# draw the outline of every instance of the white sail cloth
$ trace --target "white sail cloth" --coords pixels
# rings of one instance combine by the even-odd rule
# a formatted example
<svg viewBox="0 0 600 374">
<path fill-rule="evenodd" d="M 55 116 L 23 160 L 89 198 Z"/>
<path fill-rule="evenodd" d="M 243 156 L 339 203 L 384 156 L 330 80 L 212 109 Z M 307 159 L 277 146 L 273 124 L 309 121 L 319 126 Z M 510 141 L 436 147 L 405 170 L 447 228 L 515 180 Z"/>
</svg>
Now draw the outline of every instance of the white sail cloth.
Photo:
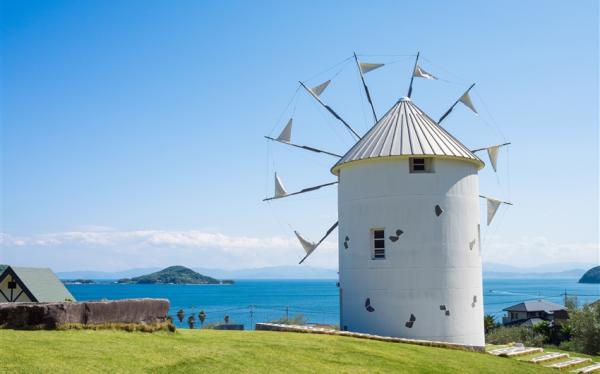
<svg viewBox="0 0 600 374">
<path fill-rule="evenodd" d="M 502 203 L 502 201 L 501 201 L 487 197 L 486 196 L 487 204 L 487 225 L 489 226 L 493 219 L 499 207 Z"/>
<path fill-rule="evenodd" d="M 434 74 L 429 73 L 423 69 L 418 65 L 416 65 L 414 70 L 413 75 L 415 77 L 423 78 L 431 80 L 437 80 L 438 78 L 433 75 Z"/>
<path fill-rule="evenodd" d="M 318 97 L 322 94 L 322 93 L 328 86 L 331 82 L 331 80 L 328 80 L 310 89 L 313 94 Z"/>
<path fill-rule="evenodd" d="M 275 198 L 279 198 L 284 197 L 288 195 L 288 193 L 285 188 L 282 182 L 279 178 L 276 172 L 275 175 Z"/>
<path fill-rule="evenodd" d="M 282 142 L 289 143 L 291 140 L 291 135 L 293 119 L 291 117 L 283 130 L 278 137 L 277 140 Z"/>
<path fill-rule="evenodd" d="M 500 146 L 493 146 L 487 148 L 488 157 L 489 157 L 492 167 L 495 172 L 497 171 L 497 162 Z"/>
<path fill-rule="evenodd" d="M 317 243 L 311 242 L 302 237 L 299 232 L 295 231 L 294 232 L 295 234 L 300 243 L 305 251 L 307 256 L 311 254 L 317 247 Z"/>
<path fill-rule="evenodd" d="M 359 65 L 361 72 L 361 73 L 365 74 L 381 67 L 385 65 L 381 63 L 364 63 L 360 62 Z"/>
<path fill-rule="evenodd" d="M 469 91 L 466 91 L 459 99 L 459 101 L 469 108 L 471 110 L 476 114 L 478 114 L 477 110 L 475 108 L 469 95 Z"/>
</svg>

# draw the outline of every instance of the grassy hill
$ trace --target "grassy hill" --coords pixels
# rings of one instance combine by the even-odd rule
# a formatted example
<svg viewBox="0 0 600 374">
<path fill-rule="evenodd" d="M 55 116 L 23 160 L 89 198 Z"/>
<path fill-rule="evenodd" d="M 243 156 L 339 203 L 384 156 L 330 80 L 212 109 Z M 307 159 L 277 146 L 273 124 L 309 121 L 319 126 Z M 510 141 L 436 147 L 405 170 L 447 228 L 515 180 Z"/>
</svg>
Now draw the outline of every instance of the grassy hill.
<svg viewBox="0 0 600 374">
<path fill-rule="evenodd" d="M 409 372 L 428 373 L 551 373 L 556 371 L 516 360 L 496 357 L 486 354 L 326 335 L 250 331 L 179 330 L 175 333 L 130 333 L 119 331 L 20 331 L 0 329 L 0 372 L 124 372 L 214 372 L 218 373 L 235 372 L 260 373 L 272 372 L 339 373 Z"/>
<path fill-rule="evenodd" d="M 212 277 L 203 275 L 183 266 L 171 266 L 160 271 L 145 275 L 128 279 L 120 279 L 118 283 L 158 284 L 219 284 L 222 282 Z"/>
</svg>

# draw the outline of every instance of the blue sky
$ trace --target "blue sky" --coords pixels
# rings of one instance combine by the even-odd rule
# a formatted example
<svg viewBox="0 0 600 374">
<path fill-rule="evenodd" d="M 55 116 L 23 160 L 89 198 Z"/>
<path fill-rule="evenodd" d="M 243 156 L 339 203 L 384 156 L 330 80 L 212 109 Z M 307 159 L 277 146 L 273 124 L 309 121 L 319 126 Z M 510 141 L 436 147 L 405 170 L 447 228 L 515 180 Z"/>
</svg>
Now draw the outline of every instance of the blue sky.
<svg viewBox="0 0 600 374">
<path fill-rule="evenodd" d="M 272 172 L 277 169 L 290 191 L 334 180 L 328 171 L 334 159 L 266 143 L 262 135 L 276 135 L 293 112 L 296 141 L 342 153 L 352 145 L 352 137 L 301 90 L 285 110 L 301 79 L 312 85 L 336 76 L 323 98 L 362 133 L 373 124 L 351 59 L 327 71 L 356 51 L 364 61 L 390 63 L 366 76 L 380 116 L 399 98 L 405 95 L 415 52 L 422 51 L 422 67 L 444 80 L 415 82 L 414 101 L 436 119 L 473 82 L 477 83 L 472 99 L 482 115 L 476 117 L 462 106 L 453 112 L 443 125 L 472 149 L 511 140 L 510 152 L 502 154 L 497 175 L 489 167 L 481 172 L 481 192 L 515 202 L 514 208 L 502 208 L 492 226 L 485 233 L 484 260 L 520 266 L 561 262 L 598 263 L 598 2 L 524 1 L 483 2 L 469 1 L 370 2 L 186 1 L 3 1 L 1 12 L 1 169 L 2 207 L 0 262 L 51 267 L 57 271 L 81 269 L 114 270 L 178 263 L 191 266 L 234 268 L 295 264 L 303 253 L 292 236 L 292 227 L 315 241 L 337 218 L 335 188 L 270 204 L 259 201 L 272 191 Z M 309 265 L 334 268 L 337 263 L 334 240 L 328 242 L 308 261 Z"/>
</svg>

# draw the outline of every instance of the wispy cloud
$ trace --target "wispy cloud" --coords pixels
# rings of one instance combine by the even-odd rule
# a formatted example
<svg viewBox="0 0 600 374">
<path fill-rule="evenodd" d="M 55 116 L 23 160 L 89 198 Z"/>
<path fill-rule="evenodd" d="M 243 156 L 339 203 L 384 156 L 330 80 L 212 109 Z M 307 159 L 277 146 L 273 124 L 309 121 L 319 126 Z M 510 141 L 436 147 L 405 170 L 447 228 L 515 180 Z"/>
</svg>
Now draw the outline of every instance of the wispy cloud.
<svg viewBox="0 0 600 374">
<path fill-rule="evenodd" d="M 533 237 L 523 237 L 515 241 L 505 241 L 498 237 L 491 237 L 484 241 L 483 246 L 483 257 L 484 261 L 524 267 L 558 263 L 565 262 L 576 262 L 594 264 L 600 264 L 600 247 L 598 243 L 557 243 L 550 240 L 544 236 L 535 236 Z"/>
<path fill-rule="evenodd" d="M 268 237 L 232 236 L 221 233 L 197 230 L 179 231 L 155 230 L 143 230 L 123 231 L 103 228 L 34 235 L 17 236 L 0 232 L 0 247 L 4 249 L 0 261 L 23 264 L 39 263 L 42 258 L 51 263 L 60 262 L 60 269 L 68 268 L 77 269 L 87 266 L 95 266 L 103 269 L 110 266 L 129 267 L 140 267 L 179 263 L 191 266 L 230 268 L 289 265 L 295 264 L 304 252 L 295 237 L 272 236 Z M 320 246 L 310 260 L 311 265 L 333 268 L 337 267 L 336 238 L 333 236 Z"/>
<path fill-rule="evenodd" d="M 247 248 L 299 248 L 296 238 L 278 236 L 262 238 L 245 236 L 231 236 L 220 233 L 193 230 L 185 231 L 149 230 L 122 231 L 103 229 L 105 230 L 72 231 L 26 236 L 15 236 L 0 232 L 0 245 L 20 247 L 27 246 L 40 246 L 44 247 L 74 244 L 89 246 L 115 246 L 123 244 L 131 244 L 167 247 L 188 247 L 193 248 L 212 247 L 228 249 Z M 327 240 L 322 247 L 332 247 L 333 242 Z"/>
<path fill-rule="evenodd" d="M 24 265 L 50 266 L 58 270 L 94 269 L 99 270 L 118 270 L 137 267 L 150 267 L 174 264 L 202 267 L 229 268 L 245 268 L 296 264 L 304 253 L 295 237 L 274 236 L 268 237 L 235 236 L 209 230 L 170 231 L 166 230 L 138 230 L 126 231 L 100 227 L 88 227 L 72 231 L 34 235 L 12 235 L 0 232 L 0 261 Z M 515 241 L 506 241 L 499 237 L 488 237 L 483 244 L 483 261 L 525 267 L 557 263 L 577 262 L 593 264 L 600 263 L 600 248 L 597 243 L 556 243 L 543 236 L 521 238 Z M 337 239 L 334 233 L 308 260 L 308 265 L 331 268 L 337 268 Z"/>
</svg>

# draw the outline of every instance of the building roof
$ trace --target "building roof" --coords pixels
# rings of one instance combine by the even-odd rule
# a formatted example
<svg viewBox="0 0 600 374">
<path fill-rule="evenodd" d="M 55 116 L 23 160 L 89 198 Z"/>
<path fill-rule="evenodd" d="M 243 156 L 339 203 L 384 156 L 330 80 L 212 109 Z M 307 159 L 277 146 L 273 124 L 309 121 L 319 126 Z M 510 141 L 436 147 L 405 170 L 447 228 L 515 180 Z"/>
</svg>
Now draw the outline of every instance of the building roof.
<svg viewBox="0 0 600 374">
<path fill-rule="evenodd" d="M 558 310 L 567 310 L 567 308 L 558 304 L 553 303 L 545 300 L 532 300 L 528 301 L 525 301 L 521 303 L 511 306 L 507 308 L 503 309 L 504 311 L 519 312 L 530 312 L 543 311 L 547 313 L 551 313 Z"/>
<path fill-rule="evenodd" d="M 480 170 L 485 164 L 470 150 L 427 115 L 408 98 L 401 98 L 332 168 L 332 173 L 338 175 L 341 165 L 362 160 L 373 159 L 385 157 L 434 156 L 446 158 L 462 159 L 476 164 Z"/>
<path fill-rule="evenodd" d="M 36 302 L 53 302 L 69 300 L 75 301 L 74 297 L 66 288 L 63 284 L 49 268 L 40 268 L 16 267 L 8 266 L 0 276 L 0 281 L 5 278 L 8 274 L 14 274 L 22 283 L 26 293 L 31 299 L 32 295 Z"/>
</svg>

